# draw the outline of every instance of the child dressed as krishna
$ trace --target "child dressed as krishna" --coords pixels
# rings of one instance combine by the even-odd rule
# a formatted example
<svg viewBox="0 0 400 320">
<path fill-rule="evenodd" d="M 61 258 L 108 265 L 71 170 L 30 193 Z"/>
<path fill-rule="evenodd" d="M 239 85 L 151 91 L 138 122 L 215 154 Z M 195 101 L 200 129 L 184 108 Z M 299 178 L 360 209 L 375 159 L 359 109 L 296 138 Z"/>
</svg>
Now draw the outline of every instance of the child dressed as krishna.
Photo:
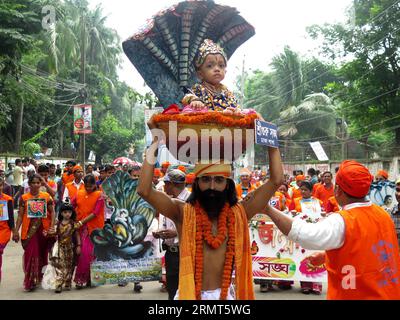
<svg viewBox="0 0 400 320">
<path fill-rule="evenodd" d="M 197 75 L 201 82 L 194 85 L 188 94 L 181 100 L 184 107 L 182 113 L 203 112 L 207 112 L 208 110 L 221 111 L 225 114 L 244 114 L 241 109 L 232 92 L 225 86 L 221 83 L 225 77 L 227 65 L 227 57 L 222 48 L 211 40 L 206 39 L 201 46 L 195 64 Z"/>
</svg>

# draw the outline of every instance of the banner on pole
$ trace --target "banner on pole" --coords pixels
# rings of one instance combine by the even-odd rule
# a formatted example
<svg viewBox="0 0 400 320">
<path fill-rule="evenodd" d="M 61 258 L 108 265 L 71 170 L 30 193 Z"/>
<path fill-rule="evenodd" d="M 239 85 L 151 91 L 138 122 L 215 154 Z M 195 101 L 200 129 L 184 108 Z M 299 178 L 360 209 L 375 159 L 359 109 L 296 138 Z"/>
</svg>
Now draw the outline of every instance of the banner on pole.
<svg viewBox="0 0 400 320">
<path fill-rule="evenodd" d="M 92 132 L 92 106 L 90 105 L 83 104 L 79 105 L 75 105 L 74 108 L 74 134 L 91 134 Z"/>
</svg>

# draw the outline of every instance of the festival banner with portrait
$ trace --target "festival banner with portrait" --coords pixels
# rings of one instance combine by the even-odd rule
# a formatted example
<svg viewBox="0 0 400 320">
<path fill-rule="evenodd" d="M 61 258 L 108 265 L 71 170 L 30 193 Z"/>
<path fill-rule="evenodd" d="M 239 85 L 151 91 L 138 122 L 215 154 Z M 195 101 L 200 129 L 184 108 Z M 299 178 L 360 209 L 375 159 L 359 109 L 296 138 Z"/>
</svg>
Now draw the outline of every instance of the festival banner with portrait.
<svg viewBox="0 0 400 320">
<path fill-rule="evenodd" d="M 0 222 L 3 221 L 7 221 L 9 220 L 8 211 L 8 205 L 7 201 L 1 200 L 0 201 Z"/>
<path fill-rule="evenodd" d="M 316 282 L 327 282 L 327 273 L 324 265 L 318 266 L 314 266 L 309 264 L 307 257 L 315 251 L 303 249 L 300 245 L 295 243 L 282 234 L 276 226 L 269 219 L 267 215 L 259 214 L 254 217 L 250 223 L 250 237 L 251 251 L 253 263 L 253 279 L 274 280 L 309 281 Z M 318 223 L 322 217 L 312 219 L 307 214 L 302 213 L 293 215 L 297 219 L 302 219 L 311 223 Z"/>
<path fill-rule="evenodd" d="M 115 284 L 119 283 L 141 281 L 157 281 L 161 279 L 161 260 L 158 256 L 158 249 L 149 229 L 154 219 L 154 209 L 137 194 L 136 190 L 138 181 L 131 178 L 129 174 L 123 171 L 118 171 L 103 182 L 102 187 L 106 200 L 106 204 L 112 212 L 110 222 L 105 225 L 103 229 L 94 230 L 91 235 L 91 239 L 94 244 L 94 250 L 96 259 L 91 265 L 91 280 L 93 285 Z"/>
<path fill-rule="evenodd" d="M 74 134 L 91 134 L 92 132 L 92 105 L 82 104 L 80 105 L 75 105 L 74 108 Z"/>
</svg>

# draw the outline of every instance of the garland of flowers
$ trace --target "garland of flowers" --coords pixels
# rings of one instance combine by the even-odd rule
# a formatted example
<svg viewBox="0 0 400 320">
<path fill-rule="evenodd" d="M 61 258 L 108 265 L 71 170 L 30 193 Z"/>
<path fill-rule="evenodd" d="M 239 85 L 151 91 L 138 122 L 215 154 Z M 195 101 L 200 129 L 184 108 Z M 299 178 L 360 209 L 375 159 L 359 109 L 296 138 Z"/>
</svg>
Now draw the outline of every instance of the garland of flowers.
<svg viewBox="0 0 400 320">
<path fill-rule="evenodd" d="M 226 127 L 237 127 L 254 128 L 254 120 L 259 118 L 257 114 L 250 114 L 245 116 L 239 117 L 225 115 L 220 112 L 211 112 L 201 113 L 196 115 L 190 114 L 159 114 L 152 116 L 155 123 L 174 121 L 185 124 L 202 124 L 206 123 L 213 124 L 219 124 Z"/>
<path fill-rule="evenodd" d="M 205 212 L 201 205 L 197 202 L 195 206 L 196 214 L 196 244 L 195 267 L 195 281 L 196 299 L 201 300 L 202 279 L 203 273 L 203 240 L 212 248 L 217 250 L 224 242 L 228 234 L 228 240 L 226 250 L 224 268 L 222 280 L 220 299 L 222 300 L 226 300 L 231 282 L 232 271 L 235 252 L 235 216 L 228 203 L 223 208 L 218 218 L 218 231 L 216 237 L 212 233 L 212 224 L 208 216 Z"/>
</svg>

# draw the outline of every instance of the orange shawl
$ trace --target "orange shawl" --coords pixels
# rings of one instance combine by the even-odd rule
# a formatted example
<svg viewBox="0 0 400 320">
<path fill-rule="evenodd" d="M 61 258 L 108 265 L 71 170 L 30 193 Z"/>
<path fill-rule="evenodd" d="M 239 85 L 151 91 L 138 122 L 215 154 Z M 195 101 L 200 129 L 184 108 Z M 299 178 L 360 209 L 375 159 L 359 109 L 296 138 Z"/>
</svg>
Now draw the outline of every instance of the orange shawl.
<svg viewBox="0 0 400 320">
<path fill-rule="evenodd" d="M 235 278 L 236 300 L 255 300 L 254 294 L 252 270 L 252 259 L 250 253 L 250 246 L 247 216 L 242 205 L 237 205 L 231 208 L 235 214 L 236 233 L 235 254 Z M 196 216 L 195 209 L 191 204 L 186 204 L 184 208 L 184 213 L 182 229 L 182 236 L 180 240 L 180 258 L 179 281 L 179 300 L 196 300 L 194 274 L 196 242 L 194 235 L 196 234 Z"/>
</svg>

